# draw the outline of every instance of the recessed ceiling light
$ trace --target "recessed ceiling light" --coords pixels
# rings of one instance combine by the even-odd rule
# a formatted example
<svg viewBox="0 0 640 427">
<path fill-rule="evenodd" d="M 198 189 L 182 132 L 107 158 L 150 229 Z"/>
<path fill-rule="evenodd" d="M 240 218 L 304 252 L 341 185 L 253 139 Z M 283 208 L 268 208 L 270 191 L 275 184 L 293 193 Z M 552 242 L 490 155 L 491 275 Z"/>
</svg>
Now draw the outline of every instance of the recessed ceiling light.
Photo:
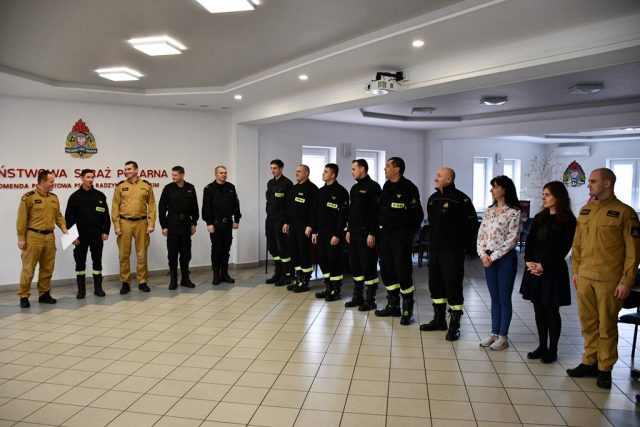
<svg viewBox="0 0 640 427">
<path fill-rule="evenodd" d="M 569 88 L 569 94 L 593 94 L 602 91 L 604 88 L 604 84 L 600 82 L 593 82 L 591 83 L 582 83 L 574 85 Z"/>
<path fill-rule="evenodd" d="M 505 104 L 509 101 L 507 96 L 483 96 L 480 101 L 481 104 L 491 106 L 500 106 Z"/>
<path fill-rule="evenodd" d="M 418 48 L 424 46 L 424 41 L 420 40 L 415 40 L 412 42 L 412 46 L 416 48 Z"/>
<path fill-rule="evenodd" d="M 125 67 L 114 67 L 110 68 L 98 69 L 94 71 L 101 77 L 114 81 L 128 81 L 139 80 L 140 77 L 143 77 L 143 74 L 135 70 Z"/>
<path fill-rule="evenodd" d="M 241 94 L 236 94 L 235 96 L 234 94 L 234 99 L 237 100 L 242 100 L 242 98 L 243 98 Z"/>
<path fill-rule="evenodd" d="M 211 13 L 222 13 L 244 11 L 255 10 L 254 4 L 253 4 L 247 0 L 196 0 Z"/>
<path fill-rule="evenodd" d="M 298 76 L 299 80 L 303 80 L 304 81 L 308 80 L 309 76 L 305 74 L 301 74 Z"/>
<path fill-rule="evenodd" d="M 180 54 L 182 50 L 186 50 L 186 47 L 178 41 L 166 35 L 158 36 L 140 38 L 134 38 L 127 41 L 136 49 L 150 56 L 171 55 Z"/>
</svg>

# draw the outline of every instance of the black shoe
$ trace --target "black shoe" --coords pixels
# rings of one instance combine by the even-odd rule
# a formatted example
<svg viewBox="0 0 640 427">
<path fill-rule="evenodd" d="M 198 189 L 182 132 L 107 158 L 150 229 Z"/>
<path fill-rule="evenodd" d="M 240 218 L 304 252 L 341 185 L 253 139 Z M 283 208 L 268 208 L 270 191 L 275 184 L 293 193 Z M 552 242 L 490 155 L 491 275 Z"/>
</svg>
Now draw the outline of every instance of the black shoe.
<svg viewBox="0 0 640 427">
<path fill-rule="evenodd" d="M 309 285 L 309 284 L 311 273 L 301 273 L 300 279 L 296 282 L 294 284 L 292 288 L 292 292 L 297 293 L 306 292 L 310 290 Z M 287 289 L 289 288 L 288 286 Z"/>
<path fill-rule="evenodd" d="M 293 291 L 296 287 L 301 287 L 302 285 L 302 274 L 300 271 L 296 271 L 295 277 L 294 278 L 285 288 L 289 291 Z"/>
<path fill-rule="evenodd" d="M 544 348 L 543 348 L 539 346 L 539 347 L 532 351 L 527 353 L 527 358 L 533 360 L 539 359 L 543 357 L 548 351 L 548 349 Z"/>
<path fill-rule="evenodd" d="M 268 278 L 265 282 L 267 284 L 273 284 L 277 283 L 281 276 L 282 272 L 281 266 L 279 261 L 274 261 L 275 263 L 275 271 L 272 277 Z"/>
<path fill-rule="evenodd" d="M 188 268 L 181 268 L 181 279 L 180 286 L 182 287 L 191 288 L 195 288 L 195 284 L 190 280 L 190 276 Z"/>
<path fill-rule="evenodd" d="M 410 294 L 403 295 L 402 302 L 402 312 L 400 322 L 401 325 L 409 325 L 413 323 L 413 306 L 414 302 L 413 297 L 413 293 L 408 293 Z"/>
<path fill-rule="evenodd" d="M 85 275 L 77 275 L 76 278 L 78 290 L 76 297 L 78 299 L 84 299 L 86 295 L 86 279 Z"/>
<path fill-rule="evenodd" d="M 438 303 L 440 304 L 433 303 L 432 305 L 434 309 L 434 316 L 432 320 L 428 323 L 422 324 L 419 329 L 422 331 L 433 331 L 440 330 L 444 331 L 448 328 L 446 320 L 446 303 Z"/>
<path fill-rule="evenodd" d="M 341 280 L 337 280 L 339 281 L 334 281 L 331 285 L 329 292 L 325 297 L 325 301 L 330 302 L 336 301 L 341 299 L 341 288 L 342 284 Z"/>
<path fill-rule="evenodd" d="M 548 351 L 543 355 L 542 355 L 540 359 L 542 363 L 547 364 L 553 363 L 553 362 L 557 361 L 557 352 Z"/>
<path fill-rule="evenodd" d="M 101 274 L 97 275 L 93 275 L 94 285 L 94 295 L 98 296 L 99 297 L 105 297 L 106 295 L 102 287 L 102 282 L 103 278 Z"/>
<path fill-rule="evenodd" d="M 598 370 L 597 378 L 597 382 L 596 383 L 599 388 L 607 389 L 611 389 L 612 384 L 611 373 L 610 371 L 604 372 L 606 371 L 600 371 Z"/>
<path fill-rule="evenodd" d="M 44 294 L 40 295 L 38 301 L 41 303 L 52 304 L 54 304 L 58 301 L 52 297 L 51 296 L 49 292 L 45 292 Z"/>
<path fill-rule="evenodd" d="M 375 311 L 375 316 L 380 317 L 400 317 L 402 313 L 399 306 L 392 306 L 388 304 L 383 309 Z"/>
<path fill-rule="evenodd" d="M 566 370 L 567 374 L 571 377 L 577 378 L 588 377 L 594 377 L 598 376 L 597 364 L 591 365 L 586 365 L 581 363 L 575 368 Z"/>
<path fill-rule="evenodd" d="M 366 294 L 364 302 L 358 307 L 358 311 L 368 311 L 376 309 L 377 305 L 375 299 L 377 289 L 377 285 L 366 285 Z"/>
<path fill-rule="evenodd" d="M 445 337 L 446 341 L 457 341 L 460 337 L 460 321 L 463 311 L 461 310 L 450 310 L 450 318 L 448 330 Z"/>
<path fill-rule="evenodd" d="M 122 295 L 128 294 L 130 291 L 130 287 L 129 283 L 123 282 L 120 291 L 118 292 Z"/>
<path fill-rule="evenodd" d="M 228 271 L 228 264 L 223 264 L 221 267 L 220 278 L 221 282 L 231 283 L 231 284 L 235 283 L 235 280 L 229 276 Z"/>
<path fill-rule="evenodd" d="M 283 274 L 275 283 L 276 288 L 277 287 L 281 287 L 286 286 L 288 287 L 294 283 L 293 277 L 289 274 Z"/>
<path fill-rule="evenodd" d="M 150 292 L 150 289 L 146 283 L 142 283 L 138 285 L 138 289 L 143 292 Z"/>
<path fill-rule="evenodd" d="M 319 299 L 325 299 L 326 297 L 329 293 L 331 284 L 329 279 L 325 277 L 324 281 L 325 289 L 321 291 L 315 293 L 315 297 Z"/>
<path fill-rule="evenodd" d="M 364 287 L 362 281 L 354 281 L 354 292 L 351 300 L 345 303 L 345 307 L 349 308 L 354 307 L 358 307 L 364 303 L 363 291 Z"/>
<path fill-rule="evenodd" d="M 168 288 L 169 290 L 173 290 L 177 289 L 178 285 L 177 278 L 177 269 L 175 268 L 171 268 L 170 271 L 170 283 Z"/>
<path fill-rule="evenodd" d="M 28 298 L 27 297 L 24 297 L 20 298 L 20 307 L 23 308 L 28 308 L 31 306 Z"/>
</svg>

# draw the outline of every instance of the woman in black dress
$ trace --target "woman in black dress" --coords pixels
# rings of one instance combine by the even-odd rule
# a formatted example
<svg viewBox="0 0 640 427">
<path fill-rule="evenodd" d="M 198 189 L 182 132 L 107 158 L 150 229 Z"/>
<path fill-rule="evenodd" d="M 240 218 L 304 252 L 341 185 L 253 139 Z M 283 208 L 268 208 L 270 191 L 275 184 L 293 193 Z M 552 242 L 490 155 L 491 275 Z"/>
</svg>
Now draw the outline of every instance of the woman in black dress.
<svg viewBox="0 0 640 427">
<path fill-rule="evenodd" d="M 557 360 L 557 347 L 561 330 L 561 319 L 559 307 L 571 304 L 569 271 L 565 259 L 571 247 L 576 226 L 576 219 L 571 210 L 570 199 L 565 185 L 557 180 L 544 185 L 542 198 L 543 208 L 534 218 L 525 246 L 525 270 L 520 291 L 524 299 L 531 301 L 534 305 L 535 317 L 539 338 L 539 347 L 527 354 L 528 359 L 540 359 L 544 363 L 551 363 Z"/>
</svg>

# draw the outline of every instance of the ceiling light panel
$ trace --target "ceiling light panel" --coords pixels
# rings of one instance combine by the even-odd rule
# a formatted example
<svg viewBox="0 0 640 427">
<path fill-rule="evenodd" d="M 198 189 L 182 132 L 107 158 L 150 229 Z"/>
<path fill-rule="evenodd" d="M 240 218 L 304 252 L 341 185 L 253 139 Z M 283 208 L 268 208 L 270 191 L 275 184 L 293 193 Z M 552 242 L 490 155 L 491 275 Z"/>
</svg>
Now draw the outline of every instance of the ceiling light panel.
<svg viewBox="0 0 640 427">
<path fill-rule="evenodd" d="M 171 55 L 180 54 L 182 50 L 187 49 L 183 44 L 171 37 L 164 35 L 160 36 L 157 36 L 141 38 L 134 38 L 127 41 L 136 49 L 148 55 L 152 56 Z"/>
<path fill-rule="evenodd" d="M 232 12 L 247 11 L 254 10 L 255 8 L 254 4 L 247 0 L 196 0 L 211 13 L 225 13 Z"/>
<path fill-rule="evenodd" d="M 506 96 L 483 96 L 480 101 L 481 104 L 491 106 L 498 106 L 506 104 L 508 101 L 508 97 Z"/>
<path fill-rule="evenodd" d="M 419 48 L 425 45 L 424 41 L 420 40 L 415 40 L 412 42 L 412 46 L 416 48 Z"/>
<path fill-rule="evenodd" d="M 124 67 L 114 67 L 110 68 L 106 68 L 94 70 L 99 76 L 109 80 L 116 81 L 130 81 L 139 80 L 139 78 L 144 76 L 139 72 L 130 68 Z"/>
<path fill-rule="evenodd" d="M 301 74 L 298 76 L 299 80 L 305 81 L 309 79 L 308 75 L 304 74 Z"/>
</svg>

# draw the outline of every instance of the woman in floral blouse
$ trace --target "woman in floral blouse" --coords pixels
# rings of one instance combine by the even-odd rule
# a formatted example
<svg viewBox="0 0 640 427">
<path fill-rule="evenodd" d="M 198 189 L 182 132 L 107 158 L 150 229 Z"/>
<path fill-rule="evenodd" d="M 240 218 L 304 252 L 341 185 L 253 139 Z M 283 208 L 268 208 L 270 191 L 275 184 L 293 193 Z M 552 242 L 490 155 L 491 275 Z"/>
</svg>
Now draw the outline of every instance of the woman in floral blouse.
<svg viewBox="0 0 640 427">
<path fill-rule="evenodd" d="M 491 335 L 481 341 L 479 345 L 495 350 L 502 350 L 508 347 L 508 331 L 512 316 L 512 309 L 511 296 L 513 291 L 518 260 L 515 249 L 519 237 L 521 221 L 521 210 L 514 183 L 508 176 L 497 176 L 491 180 L 491 193 L 494 200 L 493 204 L 485 210 L 484 217 L 479 229 L 477 244 L 477 253 L 481 258 L 485 271 L 485 275 L 491 299 Z"/>
</svg>

